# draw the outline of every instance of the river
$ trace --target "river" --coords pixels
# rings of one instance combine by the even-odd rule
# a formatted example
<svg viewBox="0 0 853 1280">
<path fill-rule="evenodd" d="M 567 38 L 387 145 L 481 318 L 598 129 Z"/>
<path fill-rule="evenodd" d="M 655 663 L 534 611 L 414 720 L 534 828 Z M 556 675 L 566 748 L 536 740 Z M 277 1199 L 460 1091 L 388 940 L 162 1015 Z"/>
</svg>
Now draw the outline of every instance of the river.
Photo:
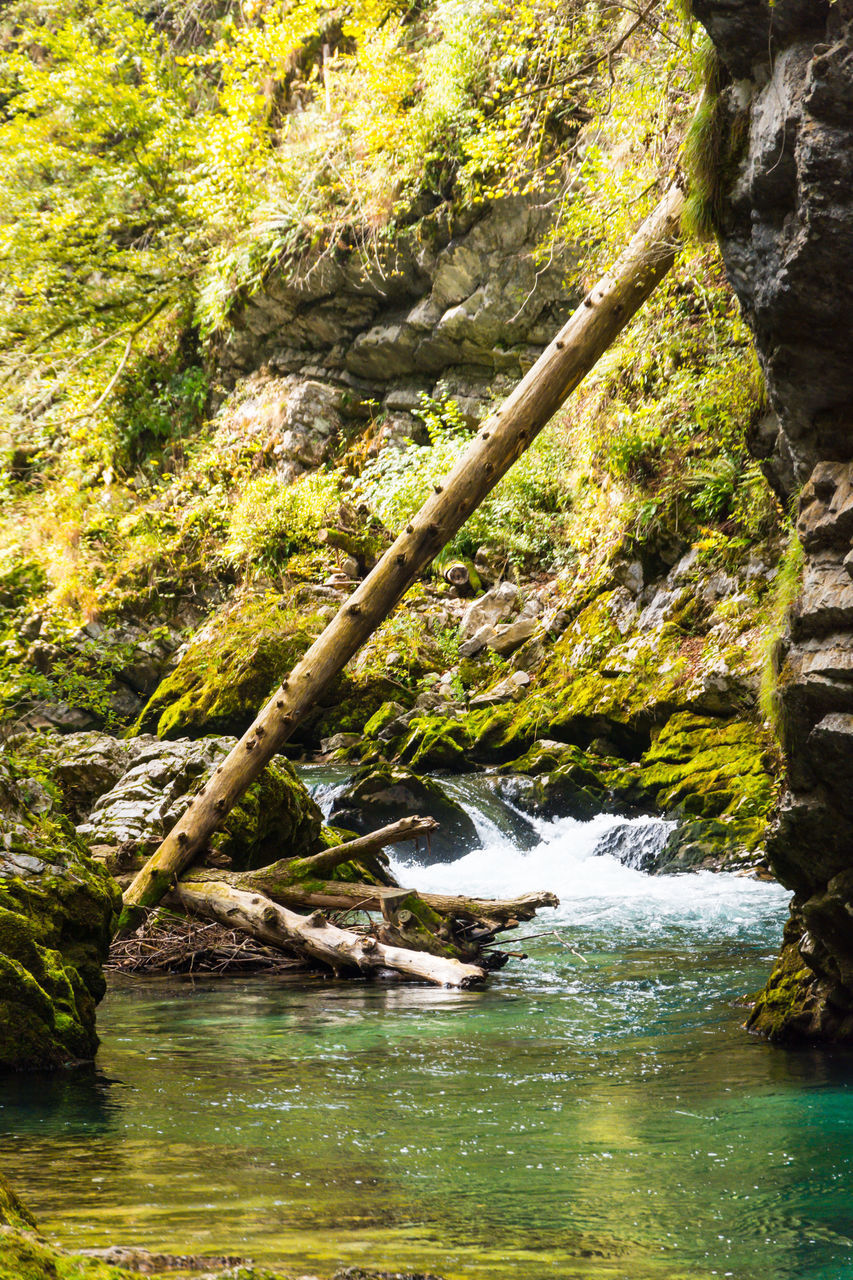
<svg viewBox="0 0 853 1280">
<path fill-rule="evenodd" d="M 557 891 L 563 904 L 526 925 L 528 961 L 514 960 L 480 992 L 298 979 L 114 980 L 98 1016 L 102 1043 L 96 1067 L 53 1076 L 5 1079 L 0 1086 L 3 1169 L 53 1237 L 69 1247 L 129 1243 L 176 1252 L 232 1253 L 302 1271 L 357 1264 L 432 1271 L 449 1280 L 674 1280 L 678 1277 L 732 1276 L 740 1280 L 840 1280 L 853 1275 L 853 1059 L 849 1052 L 777 1050 L 744 1034 L 742 996 L 762 984 L 778 942 L 788 897 L 778 886 L 712 873 L 654 878 L 592 851 L 613 820 L 543 822 L 522 842 L 483 805 L 476 807 L 483 848 L 444 866 L 397 865 L 402 879 L 418 887 L 502 895 L 543 887 Z"/>
</svg>

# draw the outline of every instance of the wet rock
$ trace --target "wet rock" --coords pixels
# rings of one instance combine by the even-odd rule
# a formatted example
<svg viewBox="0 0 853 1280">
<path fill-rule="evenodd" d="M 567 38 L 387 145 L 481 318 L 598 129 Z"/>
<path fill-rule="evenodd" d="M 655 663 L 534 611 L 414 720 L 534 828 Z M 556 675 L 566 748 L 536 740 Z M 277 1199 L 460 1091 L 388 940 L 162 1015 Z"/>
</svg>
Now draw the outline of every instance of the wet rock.
<svg viewBox="0 0 853 1280">
<path fill-rule="evenodd" d="M 335 1272 L 333 1280 L 442 1280 L 442 1278 L 431 1273 L 399 1272 L 376 1271 L 359 1267 L 347 1267 Z"/>
<path fill-rule="evenodd" d="M 51 1068 L 93 1056 L 98 1043 L 95 1027 L 95 1008 L 105 989 L 101 967 L 108 951 L 113 914 L 120 902 L 118 888 L 104 869 L 94 862 L 69 822 L 57 812 L 36 813 L 25 803 L 26 762 L 10 756 L 0 762 L 0 1070 Z"/>
<path fill-rule="evenodd" d="M 168 1271 L 221 1272 L 226 1268 L 237 1268 L 245 1260 L 237 1256 L 221 1255 L 180 1255 L 157 1253 L 135 1246 L 113 1245 L 107 1248 L 80 1250 L 79 1257 L 97 1260 L 112 1267 L 121 1267 L 140 1275 L 156 1276 Z"/>
<path fill-rule="evenodd" d="M 154 849 L 185 812 L 192 797 L 235 744 L 236 738 L 214 738 L 161 742 L 150 737 L 132 741 L 125 768 L 118 780 L 96 800 L 85 820 L 78 827 L 78 834 L 92 846 L 136 850 L 138 863 Z M 269 766 L 225 819 L 221 829 L 210 840 L 215 853 L 227 856 L 236 870 L 249 869 L 282 857 L 304 856 L 314 851 L 319 842 L 321 815 L 288 763 L 279 757 Z"/>
<path fill-rule="evenodd" d="M 671 864 L 671 859 L 666 853 L 676 823 L 655 819 L 642 822 L 626 822 L 617 824 L 607 830 L 598 841 L 593 851 L 594 856 L 612 856 L 625 865 L 648 874 L 653 874 Z"/>
<path fill-rule="evenodd" d="M 451 861 L 480 844 L 474 823 L 461 806 L 434 780 L 420 777 L 404 767 L 379 766 L 359 770 L 345 791 L 336 796 L 329 818 L 331 822 L 365 834 L 410 815 L 416 814 L 435 818 L 440 824 L 440 829 L 430 837 L 429 848 L 418 853 L 418 860 L 426 864 Z"/>
</svg>

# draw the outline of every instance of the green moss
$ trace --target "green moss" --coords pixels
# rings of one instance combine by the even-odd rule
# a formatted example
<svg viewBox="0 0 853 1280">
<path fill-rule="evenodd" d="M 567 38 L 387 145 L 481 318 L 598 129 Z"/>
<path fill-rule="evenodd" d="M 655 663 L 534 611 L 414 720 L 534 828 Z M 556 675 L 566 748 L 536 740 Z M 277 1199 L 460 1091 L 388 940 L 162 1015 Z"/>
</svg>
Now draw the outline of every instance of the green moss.
<svg viewBox="0 0 853 1280">
<path fill-rule="evenodd" d="M 501 772 L 526 775 L 537 779 L 532 795 L 539 810 L 545 814 L 565 815 L 587 820 L 602 812 L 636 813 L 650 807 L 649 797 L 642 787 L 639 767 L 616 757 L 603 756 L 572 744 L 548 742 L 534 744 L 525 755 L 501 767 Z"/>
<path fill-rule="evenodd" d="M 337 733 L 361 733 L 381 707 L 391 699 L 400 696 L 401 690 L 396 681 L 380 673 L 346 671 L 340 676 L 323 700 L 330 705 L 321 705 L 306 726 L 310 745 L 317 748 L 321 740 Z"/>
<path fill-rule="evenodd" d="M 747 1024 L 748 1029 L 774 1042 L 795 1041 L 813 1034 L 821 1021 L 822 1007 L 825 997 L 816 974 L 804 964 L 798 945 L 803 928 L 802 919 L 793 911 L 785 927 L 781 951 L 765 986 L 756 996 Z"/>
<path fill-rule="evenodd" d="M 784 554 L 781 560 L 764 621 L 764 646 L 759 701 L 764 718 L 773 725 L 778 735 L 782 733 L 782 704 L 778 694 L 782 665 L 782 642 L 789 623 L 791 610 L 801 590 L 804 561 L 804 550 L 795 529 L 791 528 Z"/>
<path fill-rule="evenodd" d="M 209 733 L 242 733 L 268 697 L 308 649 L 323 625 L 312 610 L 299 610 L 295 602 L 271 591 L 242 597 L 205 624 L 193 640 L 176 668 L 158 687 L 141 714 L 131 733 L 154 732 L 162 738 Z"/>
<path fill-rule="evenodd" d="M 8 764 L 0 769 L 0 804 L 9 858 L 0 881 L 0 1069 L 56 1066 L 70 1060 L 91 1057 L 96 1050 L 95 1007 L 105 988 L 101 967 L 110 943 L 112 916 L 120 901 L 118 888 L 103 868 L 93 862 L 69 822 L 52 814 L 37 816 L 27 811 L 13 771 Z"/>
<path fill-rule="evenodd" d="M 402 708 L 398 700 L 385 700 L 375 713 L 364 725 L 364 734 L 369 737 L 376 737 L 390 724 L 400 716 Z"/>
<path fill-rule="evenodd" d="M 320 811 L 289 763 L 279 759 L 269 765 L 259 778 L 230 812 L 211 842 L 216 848 L 230 857 L 235 870 L 250 870 L 282 857 L 303 857 L 315 852 L 320 845 L 322 818 Z"/>
<path fill-rule="evenodd" d="M 29 1211 L 21 1202 L 11 1187 L 0 1174 L 0 1225 L 8 1227 L 35 1228 L 35 1220 Z"/>
<path fill-rule="evenodd" d="M 683 218 L 685 231 L 698 239 L 711 239 L 719 232 L 736 172 L 747 139 L 747 118 L 744 112 L 732 117 L 722 93 L 730 78 L 709 39 L 699 47 L 700 74 L 704 87 L 702 97 L 687 133 L 684 150 L 685 165 L 689 178 L 689 186 Z"/>
<path fill-rule="evenodd" d="M 684 839 L 738 848 L 752 854 L 762 848 L 769 819 L 775 806 L 776 790 L 773 744 L 763 727 L 744 719 L 726 720 L 687 712 L 672 716 L 641 760 L 642 785 L 653 795 L 656 808 L 669 815 L 714 821 L 711 825 L 686 830 Z"/>
<path fill-rule="evenodd" d="M 461 770 L 465 768 L 471 741 L 469 727 L 461 720 L 435 715 L 426 715 L 412 720 L 409 726 L 408 734 L 399 750 L 399 758 L 414 769 L 444 768 Z"/>
</svg>

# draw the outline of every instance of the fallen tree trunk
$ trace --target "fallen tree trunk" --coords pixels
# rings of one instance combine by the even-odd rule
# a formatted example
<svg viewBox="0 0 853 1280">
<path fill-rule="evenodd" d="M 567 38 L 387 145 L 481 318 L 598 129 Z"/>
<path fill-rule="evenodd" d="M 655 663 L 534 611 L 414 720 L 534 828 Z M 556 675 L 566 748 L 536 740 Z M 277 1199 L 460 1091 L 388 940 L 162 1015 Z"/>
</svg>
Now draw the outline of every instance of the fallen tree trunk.
<svg viewBox="0 0 853 1280">
<path fill-rule="evenodd" d="M 428 835 L 439 827 L 436 819 L 414 815 L 358 838 L 326 849 L 314 855 L 299 859 L 282 860 L 263 869 L 271 873 L 278 870 L 281 876 L 289 875 L 291 879 L 307 877 L 319 877 L 327 874 L 343 863 L 373 857 L 388 845 L 418 838 L 421 835 Z"/>
<path fill-rule="evenodd" d="M 433 894 L 394 886 L 295 878 L 291 871 L 292 863 L 283 862 L 253 871 L 236 873 L 205 868 L 191 868 L 179 882 L 179 888 L 202 889 L 219 884 L 252 894 L 259 894 L 301 914 L 318 910 L 345 913 L 359 912 L 381 914 L 381 920 L 370 925 L 375 935 L 384 943 L 493 967 L 498 958 L 495 952 L 484 958 L 481 947 L 503 931 L 516 928 L 521 921 L 532 919 L 538 909 L 560 905 L 556 896 L 548 891 L 508 900 L 476 899 L 458 895 Z"/>
<path fill-rule="evenodd" d="M 274 694 L 253 723 L 125 892 L 119 930 L 126 931 L 140 919 L 140 908 L 155 905 L 204 846 L 218 826 L 352 656 L 400 600 L 406 590 L 520 456 L 668 272 L 676 256 L 683 195 L 680 186 L 674 184 L 639 230 L 615 266 L 593 289 L 507 400 L 489 417 L 450 474 L 401 533 Z"/>
<path fill-rule="evenodd" d="M 381 912 L 385 898 L 400 890 L 350 881 L 322 881 L 305 885 L 293 880 L 286 875 L 287 863 L 278 863 L 251 872 L 239 873 L 192 869 L 185 874 L 180 883 L 191 884 L 222 880 L 244 890 L 262 892 L 273 900 L 293 908 L 344 911 L 360 908 L 368 912 Z M 481 899 L 458 895 L 438 894 L 417 890 L 419 898 L 440 915 L 468 921 L 487 921 L 504 926 L 532 919 L 540 908 L 559 906 L 559 899 L 551 892 L 530 893 L 514 899 L 501 900 Z"/>
<path fill-rule="evenodd" d="M 408 977 L 447 987 L 467 988 L 484 982 L 485 970 L 479 966 L 421 951 L 386 945 L 370 935 L 342 929 L 328 922 L 320 911 L 306 917 L 295 913 L 256 892 L 247 892 L 221 880 L 208 882 L 180 881 L 170 895 L 171 902 L 188 912 L 216 920 L 230 928 L 237 928 L 265 943 L 276 946 L 296 944 L 299 949 L 331 968 L 337 977 L 355 973 L 371 974 L 381 970 L 397 971 Z"/>
</svg>

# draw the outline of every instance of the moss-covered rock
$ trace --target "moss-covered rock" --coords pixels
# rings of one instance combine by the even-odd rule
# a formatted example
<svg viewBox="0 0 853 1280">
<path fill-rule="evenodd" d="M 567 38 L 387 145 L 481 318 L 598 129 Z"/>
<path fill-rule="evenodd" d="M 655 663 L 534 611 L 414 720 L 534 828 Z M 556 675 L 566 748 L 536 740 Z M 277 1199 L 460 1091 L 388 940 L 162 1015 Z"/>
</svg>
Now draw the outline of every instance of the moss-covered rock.
<svg viewBox="0 0 853 1280">
<path fill-rule="evenodd" d="M 539 740 L 521 757 L 502 766 L 500 772 L 506 779 L 502 788 L 504 793 L 529 811 L 547 817 L 569 816 L 586 821 L 602 811 L 629 815 L 650 811 L 649 798 L 642 786 L 640 766 L 617 757 L 607 756 L 553 740 Z"/>
<path fill-rule="evenodd" d="M 670 849 L 673 860 L 683 866 L 699 865 L 710 860 L 718 863 L 723 852 L 727 861 L 756 860 L 763 848 L 767 826 L 776 801 L 775 756 L 772 742 L 764 728 L 746 719 L 729 720 L 683 712 L 671 717 L 641 760 L 641 778 L 658 811 L 684 820 Z"/>
<path fill-rule="evenodd" d="M 102 1256 L 77 1255 L 58 1248 L 40 1234 L 35 1220 L 0 1174 L 0 1280 L 136 1280 L 140 1274 L 163 1280 L 170 1276 L 205 1273 L 209 1278 L 219 1275 L 230 1280 L 293 1280 L 284 1273 L 235 1264 L 235 1258 L 178 1257 L 118 1246 L 101 1251 Z"/>
<path fill-rule="evenodd" d="M 95 1008 L 105 989 L 101 968 L 111 938 L 111 920 L 120 900 L 117 886 L 104 868 L 94 862 L 68 820 L 48 807 L 50 795 L 39 783 L 41 813 L 36 813 L 25 804 L 23 779 L 11 759 L 0 763 L 0 822 L 5 846 L 0 857 L 0 1069 L 52 1068 L 68 1062 L 93 1057 L 98 1042 L 95 1030 Z"/>
<path fill-rule="evenodd" d="M 196 633 L 181 654 L 177 666 L 157 687 L 131 731 L 134 736 L 148 731 L 166 739 L 216 734 L 242 734 L 279 684 L 288 675 L 322 630 L 328 617 L 318 609 L 337 607 L 338 599 L 325 603 L 308 587 L 291 587 L 278 591 L 269 590 L 246 593 L 212 616 Z M 394 639 L 402 633 L 392 617 L 372 638 L 352 665 L 339 675 L 295 732 L 295 742 L 318 750 L 322 740 L 341 732 L 360 732 L 384 702 L 404 696 L 413 701 L 401 682 L 414 680 L 440 665 L 440 656 L 429 636 L 405 649 L 393 649 Z"/>
<path fill-rule="evenodd" d="M 823 1041 L 853 1043 L 853 1016 L 843 1002 L 837 999 L 837 984 L 805 964 L 801 948 L 805 936 L 805 922 L 795 899 L 784 931 L 781 951 L 765 986 L 755 997 L 747 1023 L 748 1029 L 774 1042 L 785 1043 Z"/>
<path fill-rule="evenodd" d="M 355 774 L 349 786 L 335 798 L 331 814 L 334 821 L 363 834 L 413 814 L 434 818 L 440 823 L 439 830 L 431 836 L 425 856 L 427 861 L 442 862 L 458 857 L 479 844 L 474 823 L 462 807 L 435 780 L 419 777 L 408 769 L 388 766 L 368 766 Z"/>
<path fill-rule="evenodd" d="M 0 1226 L 18 1228 L 35 1228 L 35 1220 L 30 1212 L 22 1203 L 8 1182 L 0 1174 Z"/>
<path fill-rule="evenodd" d="M 506 793 L 528 810 L 547 816 L 571 816 L 585 820 L 602 811 L 627 815 L 660 814 L 680 821 L 655 869 L 674 871 L 696 867 L 754 863 L 759 860 L 776 795 L 775 764 L 772 744 L 765 730 L 747 719 L 728 720 L 681 711 L 669 718 L 637 762 L 600 752 L 548 739 L 538 740 L 526 753 L 501 767 Z"/>
<path fill-rule="evenodd" d="M 272 591 L 243 595 L 207 621 L 190 641 L 174 670 L 163 680 L 145 706 L 132 733 L 152 732 L 162 738 L 218 733 L 241 734 L 274 689 L 306 651 L 323 626 L 314 608 L 297 605 L 296 600 Z"/>
<path fill-rule="evenodd" d="M 222 737 L 178 740 L 167 744 L 147 736 L 124 743 L 129 749 L 126 759 L 129 766 L 112 787 L 99 797 L 78 831 L 91 845 L 103 851 L 122 849 L 125 870 L 142 861 L 159 843 L 184 813 L 192 798 L 236 743 L 234 738 Z M 287 760 L 277 757 L 229 812 L 210 842 L 213 849 L 229 858 L 233 868 L 244 871 L 285 856 L 306 856 L 316 849 L 320 841 L 321 813 Z M 109 755 L 108 745 L 104 745 L 98 756 Z M 65 759 L 61 776 L 68 771 L 69 758 Z M 88 760 L 91 743 L 85 745 Z"/>
<path fill-rule="evenodd" d="M 460 771 L 465 769 L 471 746 L 470 728 L 463 720 L 435 714 L 427 714 L 413 718 L 399 748 L 399 759 L 414 769 L 453 769 Z"/>
</svg>

